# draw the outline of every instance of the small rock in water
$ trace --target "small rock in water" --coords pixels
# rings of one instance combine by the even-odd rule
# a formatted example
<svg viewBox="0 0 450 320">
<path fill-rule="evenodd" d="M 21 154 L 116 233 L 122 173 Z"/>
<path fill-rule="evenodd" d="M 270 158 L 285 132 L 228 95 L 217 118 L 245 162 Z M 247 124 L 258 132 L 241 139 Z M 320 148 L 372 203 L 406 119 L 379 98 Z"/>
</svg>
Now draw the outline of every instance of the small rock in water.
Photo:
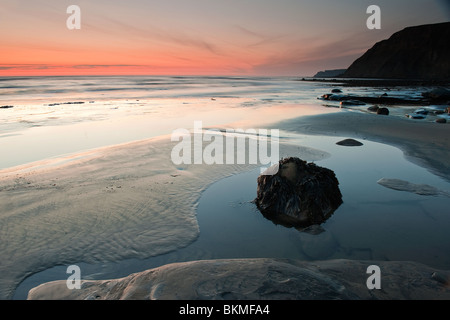
<svg viewBox="0 0 450 320">
<path fill-rule="evenodd" d="M 337 145 L 346 146 L 361 146 L 364 144 L 356 140 L 352 139 L 345 139 L 336 143 Z"/>
<path fill-rule="evenodd" d="M 340 104 L 342 106 L 356 106 L 365 105 L 365 103 L 357 100 L 343 100 L 345 101 L 341 101 Z"/>
<path fill-rule="evenodd" d="M 444 118 L 439 118 L 434 121 L 437 123 L 445 123 L 448 121 Z"/>
<path fill-rule="evenodd" d="M 424 115 L 428 115 L 428 110 L 427 110 L 424 108 L 420 108 L 414 111 L 415 114 Z"/>
<path fill-rule="evenodd" d="M 387 108 L 383 107 L 378 109 L 377 110 L 377 114 L 380 115 L 389 115 L 389 110 Z"/>
<path fill-rule="evenodd" d="M 379 180 L 378 179 L 377 183 L 387 188 L 388 188 L 400 191 L 404 191 L 414 193 L 420 195 L 431 196 L 444 195 L 450 197 L 450 194 L 447 192 L 426 184 L 415 184 L 404 180 L 396 179 L 383 178 Z"/>
<path fill-rule="evenodd" d="M 425 119 L 426 117 L 426 116 L 421 114 L 417 114 L 413 113 L 414 114 L 406 114 L 407 117 L 413 119 Z"/>
<path fill-rule="evenodd" d="M 330 92 L 335 93 L 342 93 L 342 90 L 338 89 L 334 89 Z"/>
</svg>

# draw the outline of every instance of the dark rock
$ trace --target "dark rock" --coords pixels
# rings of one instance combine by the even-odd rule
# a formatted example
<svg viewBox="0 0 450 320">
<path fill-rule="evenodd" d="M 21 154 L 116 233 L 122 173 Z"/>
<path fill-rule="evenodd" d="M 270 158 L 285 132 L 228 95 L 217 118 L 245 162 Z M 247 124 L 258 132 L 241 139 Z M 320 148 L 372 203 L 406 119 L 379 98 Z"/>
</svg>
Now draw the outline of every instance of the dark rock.
<svg viewBox="0 0 450 320">
<path fill-rule="evenodd" d="M 304 228 L 316 224 L 320 224 L 327 220 L 342 203 L 342 195 L 339 189 L 339 183 L 333 171 L 329 169 L 320 167 L 312 163 L 307 162 L 295 157 L 291 157 L 280 160 L 278 173 L 271 175 L 260 175 L 257 180 L 258 185 L 257 190 L 257 196 L 254 202 L 263 215 L 277 224 L 281 224 L 287 227 L 291 227 Z"/>
<path fill-rule="evenodd" d="M 330 70 L 320 71 L 314 75 L 314 78 L 324 78 L 337 77 L 342 75 L 345 73 L 346 69 L 333 69 L 335 70 Z"/>
<path fill-rule="evenodd" d="M 446 123 L 447 122 L 445 118 L 439 118 L 434 121 L 437 123 Z"/>
<path fill-rule="evenodd" d="M 346 146 L 361 146 L 364 144 L 356 140 L 352 139 L 346 139 L 341 141 L 340 141 L 336 143 L 337 145 Z"/>
<path fill-rule="evenodd" d="M 375 105 L 376 106 L 371 106 L 367 108 L 368 111 L 373 112 L 377 112 L 379 108 L 379 106 Z"/>
<path fill-rule="evenodd" d="M 440 88 L 436 88 L 430 91 L 424 92 L 422 94 L 423 97 L 426 98 L 434 100 L 445 100 L 450 99 L 450 90 L 449 90 L 445 88 L 439 87 Z"/>
<path fill-rule="evenodd" d="M 348 96 L 339 94 L 335 94 L 331 93 L 332 94 L 325 94 L 321 96 L 321 99 L 326 100 L 335 101 L 339 101 L 348 100 L 351 98 Z"/>
<path fill-rule="evenodd" d="M 426 117 L 425 115 L 413 113 L 411 114 L 406 114 L 407 117 L 413 119 L 425 119 Z"/>
<path fill-rule="evenodd" d="M 447 286 L 450 282 L 448 278 L 444 275 L 441 273 L 437 272 L 433 272 L 433 275 L 432 273 L 431 278 L 440 283 L 443 285 Z"/>
<path fill-rule="evenodd" d="M 0 109 L 7 109 L 15 107 L 10 105 L 6 105 L 4 106 L 0 106 Z"/>
<path fill-rule="evenodd" d="M 389 110 L 387 108 L 383 107 L 378 109 L 377 110 L 377 114 L 380 115 L 389 115 Z"/>
<path fill-rule="evenodd" d="M 330 92 L 335 93 L 342 93 L 342 90 L 338 89 L 334 89 Z"/>
<path fill-rule="evenodd" d="M 389 39 L 378 42 L 363 55 L 352 63 L 342 77 L 349 78 L 403 79 L 442 80 L 450 80 L 450 55 L 448 52 L 448 42 L 442 39 L 450 39 L 450 22 L 432 24 L 410 27 L 406 28 L 392 35 Z"/>
<path fill-rule="evenodd" d="M 343 100 L 345 101 L 341 101 L 340 104 L 342 106 L 358 106 L 365 105 L 365 103 L 357 100 Z"/>
<path fill-rule="evenodd" d="M 429 111 L 423 108 L 421 108 L 414 111 L 415 114 L 424 115 L 428 115 Z"/>
</svg>

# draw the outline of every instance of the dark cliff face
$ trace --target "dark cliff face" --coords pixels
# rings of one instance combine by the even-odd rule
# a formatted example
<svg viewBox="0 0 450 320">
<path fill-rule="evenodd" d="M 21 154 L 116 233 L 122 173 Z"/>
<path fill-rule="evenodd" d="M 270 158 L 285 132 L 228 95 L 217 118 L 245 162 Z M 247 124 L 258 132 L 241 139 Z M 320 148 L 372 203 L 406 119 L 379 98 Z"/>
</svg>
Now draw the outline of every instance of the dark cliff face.
<svg viewBox="0 0 450 320">
<path fill-rule="evenodd" d="M 344 74 L 343 77 L 354 78 L 372 78 L 395 79 L 422 79 L 445 80 L 450 79 L 450 22 L 444 23 L 409 27 L 392 35 L 389 39 L 378 42 L 362 56 L 351 65 Z"/>
</svg>

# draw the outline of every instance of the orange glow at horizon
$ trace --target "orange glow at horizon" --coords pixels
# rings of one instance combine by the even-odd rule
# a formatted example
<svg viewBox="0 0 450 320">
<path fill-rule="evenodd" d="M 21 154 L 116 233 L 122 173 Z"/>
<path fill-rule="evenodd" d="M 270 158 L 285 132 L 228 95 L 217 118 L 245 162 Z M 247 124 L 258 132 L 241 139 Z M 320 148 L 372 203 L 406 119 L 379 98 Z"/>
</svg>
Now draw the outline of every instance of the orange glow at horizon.
<svg viewBox="0 0 450 320">
<path fill-rule="evenodd" d="M 3 0 L 0 9 L 0 76 L 102 75 L 270 75 L 311 76 L 321 70 L 346 68 L 376 42 L 385 39 L 406 26 L 436 22 L 448 19 L 445 13 L 441 11 L 440 1 L 427 2 L 427 11 L 423 12 L 419 2 L 426 0 L 415 0 L 413 6 L 409 0 L 388 1 L 379 0 L 378 4 L 383 8 L 383 28 L 379 31 L 368 30 L 365 23 L 367 18 L 365 6 L 344 5 L 330 0 L 319 1 L 227 0 L 170 1 L 149 0 L 143 1 L 131 0 L 124 2 L 112 0 L 80 1 L 81 13 L 81 30 L 71 30 L 66 26 L 69 16 L 67 12 L 68 2 L 52 0 L 29 1 Z M 385 18 L 387 12 L 395 13 L 398 17 Z"/>
</svg>

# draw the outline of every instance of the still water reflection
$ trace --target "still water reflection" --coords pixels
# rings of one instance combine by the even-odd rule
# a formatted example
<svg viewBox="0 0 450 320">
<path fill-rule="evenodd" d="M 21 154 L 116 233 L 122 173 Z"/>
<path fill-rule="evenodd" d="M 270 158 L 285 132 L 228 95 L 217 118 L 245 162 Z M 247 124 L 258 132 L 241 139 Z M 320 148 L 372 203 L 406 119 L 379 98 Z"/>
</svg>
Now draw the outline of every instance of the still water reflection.
<svg viewBox="0 0 450 320">
<path fill-rule="evenodd" d="M 204 259 L 268 257 L 308 260 L 339 259 L 386 260 L 417 261 L 441 269 L 450 269 L 450 215 L 448 211 L 450 200 L 446 195 L 426 196 L 385 188 L 376 182 L 382 178 L 396 178 L 419 184 L 427 184 L 443 190 L 450 190 L 450 184 L 426 170 L 407 161 L 399 149 L 382 144 L 366 141 L 360 147 L 347 147 L 335 145 L 342 137 L 320 137 L 297 135 L 290 135 L 290 142 L 327 151 L 331 156 L 315 163 L 334 171 L 339 181 L 344 202 L 324 224 L 308 232 L 277 225 L 263 217 L 252 202 L 256 196 L 256 180 L 260 172 L 260 168 L 218 181 L 205 190 L 199 201 L 197 215 L 200 231 L 198 239 L 187 247 L 167 254 L 143 260 L 131 259 L 115 263 L 108 263 L 100 265 L 78 264 L 83 272 L 83 279 L 106 279 L 122 277 L 137 272 L 169 263 Z M 25 299 L 29 289 L 41 283 L 58 279 L 67 280 L 66 266 L 57 266 L 29 277 L 17 289 L 14 299 Z M 300 158 L 302 154 L 293 154 Z"/>
</svg>

